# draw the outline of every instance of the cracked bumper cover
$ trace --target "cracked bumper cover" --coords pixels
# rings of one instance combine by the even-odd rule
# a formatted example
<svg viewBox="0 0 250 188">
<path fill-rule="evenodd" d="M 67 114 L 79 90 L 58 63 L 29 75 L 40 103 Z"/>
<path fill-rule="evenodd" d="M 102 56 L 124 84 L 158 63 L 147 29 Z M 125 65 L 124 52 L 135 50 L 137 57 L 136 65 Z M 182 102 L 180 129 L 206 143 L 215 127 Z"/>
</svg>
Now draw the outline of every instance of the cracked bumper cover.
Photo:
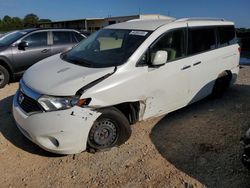
<svg viewBox="0 0 250 188">
<path fill-rule="evenodd" d="M 58 111 L 33 114 L 29 116 L 21 109 L 17 102 L 17 95 L 15 95 L 13 102 L 13 115 L 16 122 L 17 126 L 22 133 L 30 140 L 38 145 L 42 148 L 50 152 L 61 154 L 70 154 L 79 153 L 86 150 L 87 144 L 88 135 L 93 123 L 101 114 L 88 108 L 81 108 L 76 106 L 70 109 Z"/>
</svg>

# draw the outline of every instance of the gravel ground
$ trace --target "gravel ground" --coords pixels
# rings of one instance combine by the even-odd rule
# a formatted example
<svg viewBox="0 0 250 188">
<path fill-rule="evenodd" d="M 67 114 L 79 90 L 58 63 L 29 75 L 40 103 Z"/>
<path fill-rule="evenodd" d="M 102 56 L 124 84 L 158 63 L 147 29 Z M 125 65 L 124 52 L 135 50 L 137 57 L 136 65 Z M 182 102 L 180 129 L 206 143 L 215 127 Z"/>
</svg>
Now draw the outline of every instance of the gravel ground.
<svg viewBox="0 0 250 188">
<path fill-rule="evenodd" d="M 242 165 L 240 161 L 241 148 L 240 138 L 250 126 L 250 67 L 246 66 L 241 69 L 239 78 L 236 84 L 220 99 L 205 99 L 187 107 L 162 117 L 154 118 L 132 125 L 133 134 L 127 143 L 110 151 L 93 154 L 85 152 L 75 155 L 62 156 L 54 155 L 42 150 L 23 136 L 16 127 L 11 112 L 11 102 L 18 85 L 14 83 L 0 90 L 0 187 L 106 187 L 176 187 L 180 188 L 205 187 L 236 187 L 245 188 L 250 187 L 250 174 Z"/>
</svg>

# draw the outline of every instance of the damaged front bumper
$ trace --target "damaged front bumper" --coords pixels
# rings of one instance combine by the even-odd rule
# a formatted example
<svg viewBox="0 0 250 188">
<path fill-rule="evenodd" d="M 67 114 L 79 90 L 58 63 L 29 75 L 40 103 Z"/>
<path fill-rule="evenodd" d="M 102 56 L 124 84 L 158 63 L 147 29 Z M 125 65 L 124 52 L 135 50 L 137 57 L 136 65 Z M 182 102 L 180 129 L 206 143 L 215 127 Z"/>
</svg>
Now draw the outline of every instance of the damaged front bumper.
<svg viewBox="0 0 250 188">
<path fill-rule="evenodd" d="M 87 149 L 87 141 L 89 132 L 94 122 L 100 115 L 100 113 L 88 108 L 83 108 L 75 106 L 73 108 L 65 110 L 49 112 L 44 112 L 27 115 L 22 109 L 19 105 L 17 101 L 17 94 L 16 94 L 13 101 L 13 115 L 16 122 L 17 126 L 22 133 L 29 139 L 47 151 L 59 154 L 72 154 L 79 153 Z"/>
</svg>

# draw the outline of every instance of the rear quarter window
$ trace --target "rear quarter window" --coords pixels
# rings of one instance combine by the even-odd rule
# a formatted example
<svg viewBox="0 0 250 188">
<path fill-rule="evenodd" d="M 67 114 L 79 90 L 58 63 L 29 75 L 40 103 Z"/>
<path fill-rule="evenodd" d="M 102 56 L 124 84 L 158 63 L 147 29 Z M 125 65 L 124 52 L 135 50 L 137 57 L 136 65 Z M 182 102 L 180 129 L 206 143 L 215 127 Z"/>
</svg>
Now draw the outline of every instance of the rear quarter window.
<svg viewBox="0 0 250 188">
<path fill-rule="evenodd" d="M 220 26 L 222 27 L 218 27 L 218 46 L 220 47 L 224 47 L 229 45 L 237 43 L 236 42 L 236 37 L 235 30 L 234 26 Z"/>
</svg>

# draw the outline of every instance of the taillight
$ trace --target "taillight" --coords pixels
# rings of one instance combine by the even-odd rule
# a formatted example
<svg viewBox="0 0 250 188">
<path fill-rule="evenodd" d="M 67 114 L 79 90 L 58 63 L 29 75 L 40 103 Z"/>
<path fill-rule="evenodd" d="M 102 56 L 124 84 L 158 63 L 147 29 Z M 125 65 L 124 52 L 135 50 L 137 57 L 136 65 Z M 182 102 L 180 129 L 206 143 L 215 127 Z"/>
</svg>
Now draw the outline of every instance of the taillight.
<svg viewBox="0 0 250 188">
<path fill-rule="evenodd" d="M 238 47 L 238 50 L 240 54 L 241 52 L 241 47 Z"/>
</svg>

